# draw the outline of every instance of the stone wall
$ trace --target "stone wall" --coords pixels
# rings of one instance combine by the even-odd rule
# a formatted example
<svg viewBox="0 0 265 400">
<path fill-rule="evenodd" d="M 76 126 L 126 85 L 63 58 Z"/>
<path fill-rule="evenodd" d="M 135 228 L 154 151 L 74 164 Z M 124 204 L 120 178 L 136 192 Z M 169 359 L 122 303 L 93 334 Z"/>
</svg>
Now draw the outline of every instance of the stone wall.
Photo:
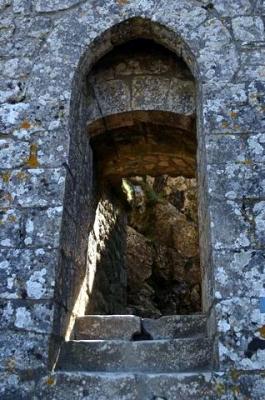
<svg viewBox="0 0 265 400">
<path fill-rule="evenodd" d="M 4 316 L 1 320 L 1 379 L 3 396 L 32 392 L 37 377 L 47 374 L 48 342 L 53 328 L 54 286 L 63 287 L 58 279 L 59 238 L 61 233 L 61 248 L 68 248 L 72 260 L 76 259 L 63 231 L 74 232 L 81 222 L 86 234 L 94 224 L 90 215 L 91 205 L 90 175 L 92 159 L 85 127 L 88 117 L 84 82 L 92 65 L 116 45 L 135 37 L 152 39 L 181 56 L 190 68 L 197 82 L 198 180 L 199 188 L 199 207 L 201 262 L 204 277 L 203 300 L 204 309 L 212 309 L 211 321 L 217 321 L 216 341 L 219 352 L 221 369 L 231 368 L 257 370 L 256 375 L 246 372 L 248 385 L 251 380 L 256 383 L 264 366 L 264 352 L 261 348 L 264 341 L 264 314 L 261 306 L 265 296 L 263 285 L 264 277 L 264 165 L 264 24 L 265 6 L 263 0 L 242 0 L 234 2 L 227 0 L 200 1 L 190 0 L 170 1 L 141 1 L 15 0 L 1 0 L 0 4 L 1 110 L 0 134 L 1 196 L 3 203 L 1 210 L 1 311 Z M 86 235 L 78 237 L 75 253 L 82 254 L 82 266 L 86 261 Z M 229 398 L 227 394 L 220 393 L 214 398 Z M 262 394 L 254 393 L 252 398 L 261 399 Z M 237 398 L 245 396 L 242 386 Z M 229 376 L 224 374 L 221 380 L 225 383 Z M 75 271 L 70 268 L 68 273 L 73 277 Z M 73 191 L 77 197 L 69 196 Z M 75 207 L 82 211 L 78 215 Z"/>
<path fill-rule="evenodd" d="M 129 203 L 131 208 L 128 214 L 127 244 L 128 296 L 128 312 L 145 317 L 158 317 L 165 315 L 194 314 L 201 311 L 201 279 L 199 255 L 197 206 L 197 190 L 196 179 L 187 179 L 183 177 L 174 178 L 165 175 L 154 178 L 149 176 L 126 179 L 126 184 L 130 186 L 130 196 Z"/>
<path fill-rule="evenodd" d="M 87 279 L 88 291 L 88 296 L 85 314 L 125 314 L 127 298 L 127 274 L 125 265 L 126 233 L 126 226 L 127 218 L 122 206 L 119 204 L 119 200 L 105 190 L 100 199 L 97 207 L 94 225 L 90 233 L 88 243 L 88 275 Z"/>
</svg>

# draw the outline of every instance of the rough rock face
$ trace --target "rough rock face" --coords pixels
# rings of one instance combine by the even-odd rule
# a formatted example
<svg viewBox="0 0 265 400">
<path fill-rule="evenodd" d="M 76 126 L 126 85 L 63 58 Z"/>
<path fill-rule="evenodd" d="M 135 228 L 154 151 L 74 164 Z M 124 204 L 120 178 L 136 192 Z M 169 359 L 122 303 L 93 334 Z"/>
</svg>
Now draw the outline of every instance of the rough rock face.
<svg viewBox="0 0 265 400">
<path fill-rule="evenodd" d="M 197 211 L 196 180 L 182 177 L 173 178 L 165 175 L 157 178 L 145 177 L 138 177 L 127 180 L 125 184 L 131 209 L 129 216 L 127 232 L 127 257 L 128 279 L 128 311 L 146 317 L 175 314 L 187 314 L 200 311 L 201 307 L 200 287 L 201 283 L 199 256 Z"/>
</svg>

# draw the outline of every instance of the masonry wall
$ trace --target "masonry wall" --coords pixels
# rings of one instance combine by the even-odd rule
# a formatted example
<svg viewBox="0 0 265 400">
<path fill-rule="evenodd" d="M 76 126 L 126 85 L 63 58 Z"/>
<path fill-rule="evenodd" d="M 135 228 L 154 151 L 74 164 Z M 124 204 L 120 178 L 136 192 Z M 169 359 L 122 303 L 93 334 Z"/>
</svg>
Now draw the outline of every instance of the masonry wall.
<svg viewBox="0 0 265 400">
<path fill-rule="evenodd" d="M 265 45 L 264 26 L 265 4 L 263 0 L 252 1 L 248 0 L 180 1 L 142 1 L 14 0 L 1 0 L 0 5 L 1 107 L 0 116 L 1 218 L 0 233 L 1 259 L 0 264 L 1 332 L 1 394 L 3 398 L 20 397 L 43 392 L 48 397 L 55 388 L 49 386 L 47 363 L 50 334 L 53 328 L 54 292 L 62 214 L 66 173 L 74 178 L 79 171 L 69 170 L 69 141 L 79 110 L 70 113 L 71 104 L 81 97 L 79 90 L 86 68 L 112 48 L 116 41 L 122 40 L 119 29 L 114 28 L 115 41 L 108 30 L 117 24 L 130 18 L 139 18 L 153 21 L 146 24 L 139 23 L 136 30 L 127 22 L 124 35 L 148 36 L 180 53 L 191 68 L 198 82 L 198 127 L 200 160 L 199 173 L 204 177 L 205 193 L 201 193 L 200 203 L 205 205 L 204 224 L 201 228 L 201 241 L 209 244 L 202 263 L 208 266 L 205 292 L 214 304 L 218 330 L 217 341 L 221 369 L 228 372 L 212 377 L 207 390 L 224 399 L 236 388 L 238 399 L 248 395 L 246 386 L 252 387 L 252 398 L 261 399 L 264 392 L 264 379 L 261 371 L 264 367 L 264 315 L 261 310 L 264 299 L 264 168 L 264 81 Z M 80 150 L 83 144 L 81 139 L 75 146 Z M 230 368 L 239 372 L 231 376 Z"/>
</svg>

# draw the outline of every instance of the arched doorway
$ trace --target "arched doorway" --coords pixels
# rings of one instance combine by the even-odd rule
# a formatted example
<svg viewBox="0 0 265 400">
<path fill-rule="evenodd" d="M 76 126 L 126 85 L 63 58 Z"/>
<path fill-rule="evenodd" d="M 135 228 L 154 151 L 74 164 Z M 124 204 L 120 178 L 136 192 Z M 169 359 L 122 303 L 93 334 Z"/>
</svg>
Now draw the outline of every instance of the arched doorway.
<svg viewBox="0 0 265 400">
<path fill-rule="evenodd" d="M 70 149 L 69 173 L 67 177 L 63 228 L 61 235 L 61 259 L 59 265 L 57 284 L 58 307 L 55 314 L 55 334 L 70 339 L 76 318 L 87 314 L 136 314 L 142 316 L 156 316 L 172 314 L 191 314 L 201 311 L 201 270 L 199 260 L 198 231 L 197 217 L 190 222 L 184 212 L 185 190 L 173 188 L 183 200 L 180 210 L 175 210 L 174 218 L 170 218 L 168 239 L 175 237 L 174 252 L 182 257 L 179 270 L 183 270 L 184 261 L 190 270 L 191 260 L 186 260 L 195 256 L 195 281 L 190 280 L 189 270 L 180 283 L 178 272 L 171 269 L 160 293 L 161 276 L 152 267 L 148 277 L 153 281 L 146 282 L 151 290 L 152 303 L 160 303 L 158 315 L 135 310 L 139 305 L 128 303 L 128 295 L 132 287 L 125 259 L 128 252 L 128 211 L 124 205 L 128 199 L 124 199 L 123 181 L 140 179 L 158 184 L 165 180 L 177 179 L 180 186 L 183 179 L 187 188 L 187 179 L 191 187 L 196 188 L 196 151 L 197 147 L 195 108 L 195 81 L 183 59 L 165 47 L 158 45 L 144 34 L 142 39 L 133 29 L 129 32 L 127 45 L 123 45 L 125 38 L 120 38 L 114 49 L 96 63 L 74 88 L 74 94 L 79 106 L 73 110 L 71 123 L 74 133 Z M 182 235 L 177 229 L 182 225 L 183 232 L 189 226 L 196 249 L 191 256 L 181 255 Z M 188 294 L 186 304 L 181 302 L 183 284 Z M 207 256 L 208 249 L 201 246 L 200 259 L 204 260 Z M 170 300 L 163 305 L 163 297 L 168 291 Z M 175 264 L 176 257 L 163 256 L 163 260 L 172 258 L 171 266 Z M 195 301 L 191 301 L 193 286 L 196 286 Z M 203 302 L 206 310 L 208 293 L 205 291 Z M 203 180 L 203 169 L 199 168 L 199 181 Z M 161 247 L 161 243 L 155 243 L 154 247 Z M 143 52 L 142 48 L 148 48 L 149 52 Z M 128 67 L 122 64 L 128 59 Z M 205 317 L 202 322 L 205 328 Z M 176 273 L 172 280 L 172 272 Z M 195 200 L 195 215 L 197 209 Z"/>
<path fill-rule="evenodd" d="M 87 130 L 94 155 L 95 177 L 95 200 L 98 204 L 95 219 L 88 246 L 88 299 L 86 314 L 133 314 L 150 317 L 172 314 L 191 314 L 201 311 L 201 280 L 199 258 L 197 203 L 196 162 L 195 83 L 189 70 L 183 61 L 168 50 L 150 40 L 137 39 L 116 47 L 96 64 L 88 76 L 88 92 L 93 93 L 93 99 L 89 107 L 100 112 L 102 117 L 88 123 Z"/>
</svg>

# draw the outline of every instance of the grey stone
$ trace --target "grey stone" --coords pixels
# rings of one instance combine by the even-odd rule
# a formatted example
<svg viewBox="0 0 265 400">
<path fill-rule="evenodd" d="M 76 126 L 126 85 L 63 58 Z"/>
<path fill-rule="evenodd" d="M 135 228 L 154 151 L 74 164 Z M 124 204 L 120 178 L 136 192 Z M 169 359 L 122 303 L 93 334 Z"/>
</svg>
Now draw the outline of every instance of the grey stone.
<svg viewBox="0 0 265 400">
<path fill-rule="evenodd" d="M 30 13 L 31 9 L 32 1 L 30 0 L 13 0 L 13 9 L 14 13 L 21 13 L 25 15 L 27 15 Z"/>
<path fill-rule="evenodd" d="M 74 335 L 75 339 L 80 340 L 113 340 L 117 339 L 126 340 L 132 340 L 133 334 L 142 332 L 141 331 L 140 317 L 125 315 L 116 315 L 104 316 L 89 315 L 77 318 L 75 324 L 75 331 Z"/>
<path fill-rule="evenodd" d="M 255 225 L 255 229 L 256 239 L 258 243 L 258 246 L 264 246 L 265 242 L 264 232 L 265 228 L 265 201 L 261 201 L 261 202 L 256 203 L 253 210 L 254 212 Z"/>
<path fill-rule="evenodd" d="M 244 42 L 248 42 L 263 41 L 264 39 L 264 25 L 262 19 L 259 17 L 243 16 L 239 16 L 241 17 L 237 17 L 232 20 L 232 25 L 234 33 L 236 39 Z"/>
<path fill-rule="evenodd" d="M 25 371 L 29 371 L 29 376 L 31 371 L 37 371 L 45 368 L 47 364 L 47 352 L 44 350 L 47 348 L 49 339 L 48 335 L 37 333 L 28 332 L 21 330 L 20 332 L 12 330 L 0 330 L 0 343 L 1 347 L 0 360 L 0 366 L 2 371 L 5 370 L 14 373 Z"/>
<path fill-rule="evenodd" d="M 16 141 L 9 139 L 0 139 L 0 158 L 1 168 L 15 168 L 24 165 L 28 159 L 30 150 L 30 145 L 26 142 L 20 142 L 18 147 L 18 143 Z"/>
<path fill-rule="evenodd" d="M 71 371 L 78 371 L 83 370 L 87 371 L 116 372 L 155 372 L 153 373 L 187 371 L 205 368 L 209 367 L 211 355 L 211 342 L 207 339 L 201 338 L 197 339 L 156 340 L 132 342 L 120 341 L 70 341 L 63 344 L 60 355 L 57 367 L 59 369 Z"/>
<path fill-rule="evenodd" d="M 52 310 L 52 303 L 46 302 L 39 302 L 35 304 L 26 303 L 22 300 L 10 300 L 8 301 L 0 301 L 0 306 L 1 324 L 2 328 L 7 329 L 13 330 L 14 329 L 32 332 L 35 333 L 43 333 L 47 334 L 50 333 L 52 325 L 52 319 L 53 315 Z"/>
<path fill-rule="evenodd" d="M 208 169 L 209 173 L 209 193 L 211 197 L 222 199 L 222 200 L 227 199 L 231 200 L 246 198 L 259 198 L 261 190 L 259 179 L 260 175 L 254 170 L 252 161 L 247 158 L 235 164 L 233 163 L 227 163 L 225 166 L 209 165 Z"/>
<path fill-rule="evenodd" d="M 0 234 L 0 247 L 20 247 L 23 240 L 23 227 L 24 219 L 22 214 L 20 210 L 14 209 L 7 209 L 3 208 L 0 212 L 0 227 L 1 225 Z"/>
<path fill-rule="evenodd" d="M 33 299 L 37 300 L 42 299 L 52 299 L 55 280 L 55 266 L 57 262 L 57 251 L 40 248 L 35 250 L 23 249 L 17 249 L 14 251 L 6 249 L 1 249 L 0 258 L 0 299 Z"/>
<path fill-rule="evenodd" d="M 50 248 L 58 247 L 59 241 L 59 229 L 61 224 L 62 206 L 48 208 L 38 213 L 33 209 L 26 214 L 25 234 L 24 245 L 31 247 L 36 247 L 47 246 Z"/>
<path fill-rule="evenodd" d="M 140 77 L 134 79 L 132 83 L 132 108 L 137 110 L 138 109 L 158 109 L 167 110 L 166 102 L 168 91 L 169 91 L 170 81 L 168 78 L 159 79 L 155 77 L 148 77 L 140 78 Z"/>
<path fill-rule="evenodd" d="M 202 314 L 198 315 L 184 316 L 163 316 L 158 319 L 142 319 L 142 325 L 145 331 L 149 333 L 154 340 L 163 339 L 167 339 L 182 338 L 201 335 L 206 335 L 206 317 Z"/>
<path fill-rule="evenodd" d="M 215 295 L 218 298 L 231 298 L 234 296 L 248 296 L 259 297 L 263 292 L 263 286 L 265 270 L 264 269 L 264 256 L 262 251 L 248 250 L 238 252 L 214 251 L 213 253 L 215 273 L 216 278 Z"/>
<path fill-rule="evenodd" d="M 239 0 L 235 2 L 231 2 L 230 0 L 213 0 L 212 3 L 219 14 L 225 17 L 236 17 L 239 15 L 248 15 L 250 14 L 252 9 L 252 5 L 251 0 Z M 205 1 L 206 6 L 207 5 L 208 1 Z"/>
<path fill-rule="evenodd" d="M 214 373 L 202 374 L 113 374 L 102 374 L 98 373 L 94 374 L 73 372 L 69 373 L 63 373 L 59 372 L 52 375 L 44 377 L 38 384 L 35 393 L 36 399 L 61 400 L 62 396 L 65 400 L 75 399 L 76 400 L 93 400 L 99 398 L 103 400 L 121 399 L 126 400 L 145 400 L 149 399 L 186 400 L 188 395 L 189 400 L 197 400 L 201 399 L 218 400 L 231 399 L 236 386 L 238 399 L 243 399 L 246 394 L 251 394 L 253 400 L 263 400 L 264 387 L 265 383 L 261 373 L 257 372 L 249 376 L 245 371 L 237 373 L 235 381 L 231 376 L 224 378 L 223 374 Z"/>
<path fill-rule="evenodd" d="M 53 12 L 70 8 L 75 5 L 76 5 L 81 2 L 79 1 L 81 0 L 37 0 L 36 5 L 36 11 L 39 12 Z"/>
<path fill-rule="evenodd" d="M 11 189 L 2 192 L 0 232 L 1 257 L 1 296 L 4 301 L 19 300 L 23 310 L 30 301 L 33 308 L 44 298 L 52 298 L 56 270 L 57 287 L 63 292 L 64 284 L 68 287 L 61 297 L 63 308 L 75 301 L 83 277 L 87 246 L 87 236 L 91 223 L 91 199 L 87 193 L 92 187 L 92 162 L 83 155 L 90 152 L 86 133 L 82 135 L 82 127 L 89 113 L 83 104 L 87 94 L 87 75 L 94 63 L 118 44 L 136 37 L 153 39 L 183 58 L 196 77 L 199 193 L 201 245 L 201 257 L 203 261 L 204 307 L 215 311 L 219 334 L 216 340 L 222 372 L 206 377 L 153 376 L 137 375 L 126 377 L 78 374 L 55 375 L 58 385 L 47 376 L 39 380 L 41 375 L 47 375 L 48 339 L 46 335 L 30 333 L 22 328 L 18 331 L 1 330 L 1 360 L 0 397 L 4 399 L 95 399 L 99 398 L 150 399 L 160 397 L 169 400 L 178 398 L 230 400 L 234 398 L 260 400 L 264 399 L 264 351 L 260 348 L 250 356 L 249 349 L 264 333 L 264 316 L 260 311 L 260 298 L 265 296 L 263 287 L 264 209 L 264 60 L 264 0 L 220 0 L 180 1 L 112 0 L 84 1 L 74 0 L 34 1 L 20 0 L 0 0 L 0 50 L 2 78 L 0 88 L 1 114 L 0 121 L 2 182 Z M 60 254 L 66 258 L 63 273 L 57 265 L 57 252 L 45 250 L 58 246 L 62 212 L 63 184 L 55 191 L 56 179 L 50 180 L 53 196 L 33 179 L 34 171 L 27 172 L 26 191 L 21 194 L 22 184 L 8 183 L 9 178 L 24 172 L 30 145 L 37 143 L 39 168 L 60 168 L 64 162 L 69 175 L 65 193 L 73 192 L 73 197 L 65 197 L 65 213 L 69 214 L 67 240 Z M 141 95 L 136 107 L 161 107 L 167 97 L 159 84 L 153 85 L 141 104 Z M 128 110 L 130 106 L 127 96 L 131 89 L 129 82 L 125 97 L 118 99 L 125 91 L 119 90 L 115 100 L 119 106 L 118 111 Z M 36 183 L 32 199 L 34 204 L 31 209 L 29 186 Z M 116 274 L 110 287 L 118 295 Z M 43 259 L 36 253 L 39 245 L 45 254 Z M 43 171 L 42 176 L 54 176 L 54 171 Z M 174 95 L 170 95 L 170 107 L 174 108 Z M 105 102 L 111 113 L 111 101 L 108 97 Z M 55 322 L 62 319 L 67 309 L 61 312 Z M 235 167 L 235 176 L 230 176 L 231 165 Z M 33 126 L 24 130 L 26 120 Z M 68 156 L 69 140 L 73 142 Z M 230 195 L 236 193 L 236 202 Z M 95 112 L 94 118 L 101 116 Z"/>
<path fill-rule="evenodd" d="M 8 193 L 11 197 L 9 206 L 34 207 L 39 206 L 43 207 L 60 205 L 62 202 L 62 190 L 64 186 L 65 178 L 65 169 L 56 169 L 48 170 L 35 168 L 22 171 L 18 170 L 13 170 L 9 177 L 8 182 L 3 182 L 0 184 L 0 188 L 8 197 Z M 30 165 L 32 158 L 28 158 L 25 166 Z M 33 162 L 38 163 L 37 159 Z"/>
<path fill-rule="evenodd" d="M 247 248 L 251 245 L 250 228 L 250 223 L 242 206 L 240 201 L 217 199 L 211 201 L 210 208 L 211 216 L 212 220 L 211 225 L 212 236 L 214 243 L 214 247 L 216 250 L 225 249 L 240 249 Z"/>
<path fill-rule="evenodd" d="M 12 0 L 0 0 L 0 11 L 1 11 L 8 7 L 12 2 Z"/>
</svg>

